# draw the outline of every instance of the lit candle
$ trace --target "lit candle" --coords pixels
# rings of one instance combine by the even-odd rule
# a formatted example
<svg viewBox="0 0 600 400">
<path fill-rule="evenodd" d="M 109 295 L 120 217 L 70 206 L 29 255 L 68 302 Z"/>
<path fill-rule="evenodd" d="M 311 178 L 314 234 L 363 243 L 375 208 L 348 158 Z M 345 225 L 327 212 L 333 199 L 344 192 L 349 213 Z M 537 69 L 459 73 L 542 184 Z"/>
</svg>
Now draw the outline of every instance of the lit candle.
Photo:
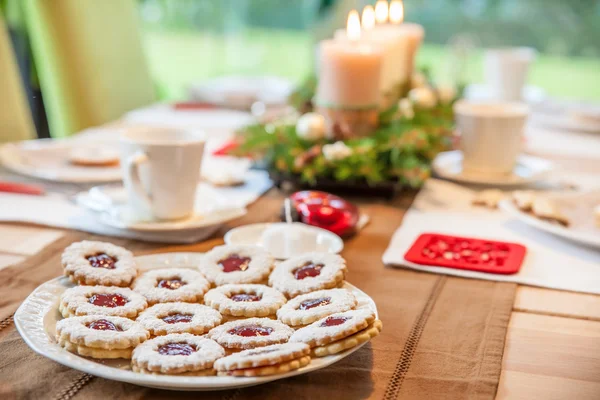
<svg viewBox="0 0 600 400">
<path fill-rule="evenodd" d="M 383 52 L 379 47 L 367 41 L 361 39 L 361 33 L 360 18 L 357 11 L 353 10 L 348 16 L 347 29 L 345 33 L 345 40 L 322 40 L 319 45 L 319 82 L 315 99 L 317 106 L 321 107 L 343 109 L 365 109 L 378 108 L 381 100 L 380 91 L 380 86 Z"/>
</svg>

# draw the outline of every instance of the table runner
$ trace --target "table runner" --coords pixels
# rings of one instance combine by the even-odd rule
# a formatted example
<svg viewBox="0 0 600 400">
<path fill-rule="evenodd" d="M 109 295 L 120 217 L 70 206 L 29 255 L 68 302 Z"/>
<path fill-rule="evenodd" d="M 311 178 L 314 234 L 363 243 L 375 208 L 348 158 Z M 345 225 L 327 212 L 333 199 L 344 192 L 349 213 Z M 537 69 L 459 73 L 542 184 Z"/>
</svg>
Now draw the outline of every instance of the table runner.
<svg viewBox="0 0 600 400">
<path fill-rule="evenodd" d="M 251 388 L 201 394 L 205 399 L 279 398 L 302 399 L 326 398 L 429 399 L 494 399 L 500 374 L 504 340 L 517 285 L 448 277 L 412 271 L 387 268 L 381 263 L 381 256 L 393 231 L 400 223 L 410 197 L 402 196 L 394 205 L 370 204 L 362 206 L 363 211 L 371 215 L 372 221 L 361 233 L 347 241 L 343 256 L 347 259 L 349 270 L 347 280 L 374 297 L 384 326 L 382 334 L 358 351 L 337 364 L 312 373 Z M 25 345 L 8 317 L 37 285 L 61 273 L 60 254 L 66 245 L 74 240 L 98 238 L 83 234 L 69 234 L 25 262 L 0 271 L 3 295 L 0 301 L 0 362 L 0 399 L 23 398 L 90 399 L 98 398 L 153 399 L 169 397 L 198 398 L 199 393 L 180 393 L 144 388 L 94 377 L 59 365 L 36 354 Z M 223 241 L 219 237 L 196 245 L 178 246 L 160 246 L 121 240 L 112 242 L 128 247 L 137 254 L 174 251 L 204 251 Z M 251 208 L 249 215 L 237 223 L 275 220 L 282 197 L 273 191 Z"/>
</svg>

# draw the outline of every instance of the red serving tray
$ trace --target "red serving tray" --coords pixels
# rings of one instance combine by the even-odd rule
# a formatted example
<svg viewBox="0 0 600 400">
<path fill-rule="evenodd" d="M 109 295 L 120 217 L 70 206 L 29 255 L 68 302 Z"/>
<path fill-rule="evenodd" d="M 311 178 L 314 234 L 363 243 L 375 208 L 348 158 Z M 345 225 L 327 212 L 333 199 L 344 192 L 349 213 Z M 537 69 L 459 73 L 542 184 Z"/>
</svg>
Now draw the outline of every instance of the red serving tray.
<svg viewBox="0 0 600 400">
<path fill-rule="evenodd" d="M 520 270 L 526 253 L 526 247 L 520 244 L 482 239 L 452 236 L 433 233 L 424 233 L 419 236 L 403 257 L 407 260 L 420 265 L 435 266 L 499 274 L 515 274 Z"/>
</svg>

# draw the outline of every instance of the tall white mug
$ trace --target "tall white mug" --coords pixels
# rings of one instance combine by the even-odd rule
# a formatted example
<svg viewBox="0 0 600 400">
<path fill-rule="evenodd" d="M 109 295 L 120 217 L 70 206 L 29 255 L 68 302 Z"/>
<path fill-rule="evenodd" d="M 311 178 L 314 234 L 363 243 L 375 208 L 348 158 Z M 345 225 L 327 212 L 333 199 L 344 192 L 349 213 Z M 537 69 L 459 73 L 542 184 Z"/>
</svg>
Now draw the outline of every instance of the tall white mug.
<svg viewBox="0 0 600 400">
<path fill-rule="evenodd" d="M 128 128 L 120 137 L 121 161 L 123 172 L 123 179 L 128 195 L 129 206 L 137 217 L 170 220 L 186 218 L 193 214 L 196 193 L 205 144 L 205 136 L 202 132 L 172 128 L 146 127 Z"/>
<path fill-rule="evenodd" d="M 484 72 L 486 83 L 491 91 L 491 95 L 494 100 L 507 101 L 521 101 L 523 91 L 527 78 L 530 65 L 534 60 L 536 56 L 536 52 L 534 49 L 525 47 L 508 47 L 506 48 L 489 49 L 485 51 L 484 60 Z"/>
<path fill-rule="evenodd" d="M 463 172 L 498 176 L 512 173 L 523 147 L 524 127 L 529 111 L 527 105 L 520 103 L 479 103 L 462 100 L 455 103 L 454 108 L 457 129 L 460 134 L 460 146 L 463 156 Z"/>
</svg>

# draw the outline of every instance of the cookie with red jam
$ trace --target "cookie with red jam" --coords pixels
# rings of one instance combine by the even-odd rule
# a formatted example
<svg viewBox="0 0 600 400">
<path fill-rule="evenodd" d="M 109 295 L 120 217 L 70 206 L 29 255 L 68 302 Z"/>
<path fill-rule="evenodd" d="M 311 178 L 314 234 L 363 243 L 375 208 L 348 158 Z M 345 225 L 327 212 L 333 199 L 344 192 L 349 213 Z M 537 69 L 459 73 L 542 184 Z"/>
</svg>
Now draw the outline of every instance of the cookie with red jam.
<svg viewBox="0 0 600 400">
<path fill-rule="evenodd" d="M 354 309 L 357 305 L 357 301 L 354 295 L 348 289 L 330 289 L 326 290 L 321 290 L 298 296 L 292 299 L 277 311 L 277 316 L 280 321 L 294 328 L 310 324 L 324 317 L 329 315 Z"/>
<path fill-rule="evenodd" d="M 62 255 L 61 259 L 64 270 L 64 274 L 74 283 L 82 285 L 94 285 L 128 287 L 138 274 L 135 260 L 132 253 L 121 247 L 109 243 L 94 241 L 80 241 L 72 244 L 65 249 Z"/>
<path fill-rule="evenodd" d="M 216 373 L 213 367 L 214 362 L 225 355 L 225 350 L 216 342 L 207 338 L 186 333 L 180 334 L 169 334 L 151 339 L 136 347 L 132 356 L 132 369 L 136 372 L 148 374 L 159 374 L 189 376 L 210 376 Z"/>
<path fill-rule="evenodd" d="M 145 297 L 150 305 L 159 303 L 180 302 L 197 303 L 201 302 L 204 295 L 210 287 L 209 281 L 199 272 L 193 269 L 181 268 L 163 268 L 149 271 L 143 274 L 134 281 L 133 286 L 133 290 Z"/>
<path fill-rule="evenodd" d="M 289 298 L 319 290 L 335 288 L 342 286 L 347 270 L 345 260 L 339 255 L 328 253 L 308 253 L 301 256 L 295 257 L 280 263 L 274 270 L 269 278 L 269 285 L 278 290 Z"/>
<path fill-rule="evenodd" d="M 265 285 L 255 284 L 228 284 L 210 290 L 205 296 L 204 303 L 218 311 L 225 317 L 229 319 L 257 317 L 267 317 L 274 318 L 277 311 L 287 300 L 283 294 L 276 290 Z"/>
<path fill-rule="evenodd" d="M 274 260 L 272 256 L 262 248 L 254 246 L 230 245 L 219 246 L 214 248 L 205 255 L 199 269 L 215 287 L 228 284 L 265 283 L 274 266 Z"/>
<path fill-rule="evenodd" d="M 130 319 L 121 317 L 96 315 L 65 318 L 56 323 L 56 340 L 63 347 L 69 351 L 87 357 L 103 359 L 130 358 L 135 347 L 149 338 L 150 334 L 142 325 Z"/>
<path fill-rule="evenodd" d="M 250 349 L 287 342 L 289 338 L 293 333 L 293 329 L 278 321 L 267 318 L 249 318 L 246 319 L 228 322 L 213 329 L 208 333 L 208 337 L 214 340 L 224 347 L 228 351 L 233 352 L 246 349 Z"/>
<path fill-rule="evenodd" d="M 152 336 L 159 336 L 177 333 L 188 333 L 198 335 L 202 335 L 221 323 L 222 317 L 220 313 L 210 307 L 199 304 L 176 302 L 178 303 L 169 303 L 157 304 L 147 309 L 140 314 L 136 320 L 149 331 Z"/>
<path fill-rule="evenodd" d="M 98 315 L 115 316 L 135 319 L 141 311 L 147 308 L 147 300 L 141 295 L 128 288 L 100 286 L 78 286 L 66 290 L 61 297 L 59 305 L 59 310 L 64 318 L 75 316 Z"/>
</svg>

